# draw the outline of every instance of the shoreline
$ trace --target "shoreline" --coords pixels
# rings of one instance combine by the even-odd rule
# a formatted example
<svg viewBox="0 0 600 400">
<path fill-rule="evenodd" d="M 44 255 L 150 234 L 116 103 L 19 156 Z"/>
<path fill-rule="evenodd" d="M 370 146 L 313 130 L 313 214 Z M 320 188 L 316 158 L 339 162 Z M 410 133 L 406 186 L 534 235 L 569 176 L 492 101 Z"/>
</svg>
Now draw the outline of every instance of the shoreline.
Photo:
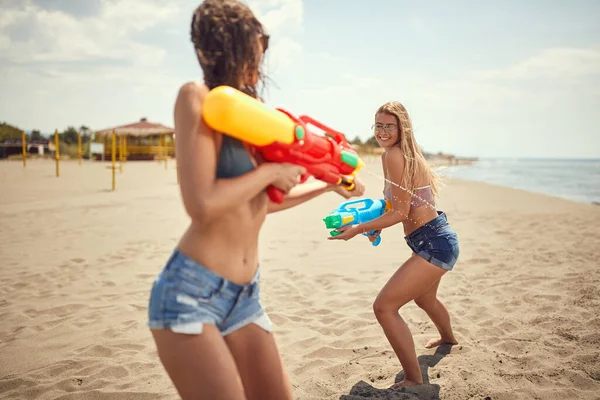
<svg viewBox="0 0 600 400">
<path fill-rule="evenodd" d="M 590 201 L 583 201 L 542 192 L 524 188 L 505 185 L 499 183 L 480 180 L 470 179 L 462 177 L 446 176 L 442 176 L 442 182 L 448 180 L 469 182 L 478 184 L 486 186 L 496 187 L 513 191 L 522 192 L 532 195 L 538 196 L 542 196 L 554 199 L 568 202 L 580 205 L 587 205 L 596 206 L 600 205 L 600 202 Z"/>
<path fill-rule="evenodd" d="M 522 190 L 531 193 L 543 194 L 547 196 L 573 201 L 580 204 L 587 204 L 600 205 L 600 198 L 591 197 L 589 193 L 573 190 L 567 193 L 571 194 L 562 194 L 547 190 L 542 189 L 538 186 L 525 184 L 519 184 L 517 178 L 512 178 L 495 174 L 495 178 L 487 178 L 482 174 L 477 173 L 478 164 L 489 160 L 481 160 L 469 165 L 450 166 L 444 165 L 437 167 L 436 170 L 443 179 L 450 178 L 463 179 L 479 183 L 496 185 L 511 189 Z M 596 162 L 600 160 L 591 159 L 589 160 L 577 160 L 572 162 L 580 162 L 583 164 L 591 162 Z M 488 174 L 494 174 L 496 171 L 493 167 L 488 170 Z M 548 179 L 550 175 L 539 176 L 539 180 Z M 556 188 L 565 188 L 561 185 L 557 185 Z M 553 178 L 558 180 L 559 173 Z M 473 175 L 469 176 L 469 171 L 473 171 Z M 569 162 L 572 160 L 558 160 L 561 161 Z M 539 160 L 530 160 L 534 163 Z M 551 188 L 553 183 L 548 183 Z M 548 160 L 541 160 L 542 163 Z M 521 162 L 527 163 L 529 160 Z M 497 160 L 491 160 L 493 162 Z"/>
</svg>

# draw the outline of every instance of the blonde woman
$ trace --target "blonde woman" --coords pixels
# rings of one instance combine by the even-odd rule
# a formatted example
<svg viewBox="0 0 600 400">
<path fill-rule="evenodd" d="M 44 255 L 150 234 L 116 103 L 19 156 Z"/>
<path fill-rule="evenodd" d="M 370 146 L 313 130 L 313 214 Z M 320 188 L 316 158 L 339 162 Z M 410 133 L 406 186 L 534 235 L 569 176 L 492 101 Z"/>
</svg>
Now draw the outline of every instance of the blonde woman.
<svg viewBox="0 0 600 400">
<path fill-rule="evenodd" d="M 403 224 L 406 242 L 413 253 L 393 275 L 379 293 L 373 305 L 375 315 L 403 368 L 405 378 L 392 388 L 423 384 L 423 380 L 410 330 L 398 312 L 400 308 L 412 300 L 428 314 L 441 336 L 424 344 L 428 348 L 446 344 L 458 344 L 451 327 L 449 314 L 445 306 L 437 297 L 437 290 L 442 276 L 452 270 L 459 256 L 459 241 L 456 233 L 448 223 L 446 213 L 436 210 L 435 199 L 439 189 L 437 178 L 426 161 L 414 137 L 411 122 L 405 107 L 396 100 L 382 105 L 375 114 L 374 134 L 379 145 L 383 148 L 382 161 L 385 178 L 384 195 L 393 205 L 393 209 L 378 218 L 363 224 L 337 229 L 344 233 L 328 238 L 332 240 L 348 240 L 364 232 L 376 231 L 375 235 L 368 237 L 372 242 L 383 229 L 399 223 Z"/>
</svg>

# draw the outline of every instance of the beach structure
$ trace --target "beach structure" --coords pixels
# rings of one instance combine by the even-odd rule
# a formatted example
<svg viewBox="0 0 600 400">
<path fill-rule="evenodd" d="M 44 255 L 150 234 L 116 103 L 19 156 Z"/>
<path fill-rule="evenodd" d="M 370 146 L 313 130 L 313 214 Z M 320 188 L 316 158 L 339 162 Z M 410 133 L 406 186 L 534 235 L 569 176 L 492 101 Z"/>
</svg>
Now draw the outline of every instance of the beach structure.
<svg viewBox="0 0 600 400">
<path fill-rule="evenodd" d="M 21 155 L 24 153 L 23 148 L 23 139 L 4 139 L 0 144 L 0 158 L 7 158 L 14 155 Z M 46 139 L 25 140 L 25 152 L 28 154 L 35 154 L 42 155 L 52 150 L 50 147 L 50 141 Z"/>
<path fill-rule="evenodd" d="M 141 118 L 139 122 L 106 128 L 95 132 L 95 136 L 94 143 L 103 144 L 103 149 L 93 152 L 95 160 L 111 160 L 111 142 L 113 132 L 116 136 L 120 155 L 122 151 L 124 161 L 135 160 L 148 160 L 163 159 L 166 157 L 175 157 L 174 144 L 174 128 L 169 127 L 158 123 L 149 122 L 146 118 Z"/>
</svg>

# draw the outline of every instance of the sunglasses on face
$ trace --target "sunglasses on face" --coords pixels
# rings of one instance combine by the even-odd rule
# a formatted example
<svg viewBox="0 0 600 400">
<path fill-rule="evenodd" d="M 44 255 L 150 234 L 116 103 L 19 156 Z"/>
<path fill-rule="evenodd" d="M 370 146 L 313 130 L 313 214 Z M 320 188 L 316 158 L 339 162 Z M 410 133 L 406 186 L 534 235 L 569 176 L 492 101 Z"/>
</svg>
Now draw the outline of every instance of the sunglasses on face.
<svg viewBox="0 0 600 400">
<path fill-rule="evenodd" d="M 375 132 L 383 130 L 383 132 L 390 134 L 396 132 L 397 126 L 396 124 L 390 124 L 384 125 L 379 123 L 375 123 L 371 128 Z"/>
</svg>

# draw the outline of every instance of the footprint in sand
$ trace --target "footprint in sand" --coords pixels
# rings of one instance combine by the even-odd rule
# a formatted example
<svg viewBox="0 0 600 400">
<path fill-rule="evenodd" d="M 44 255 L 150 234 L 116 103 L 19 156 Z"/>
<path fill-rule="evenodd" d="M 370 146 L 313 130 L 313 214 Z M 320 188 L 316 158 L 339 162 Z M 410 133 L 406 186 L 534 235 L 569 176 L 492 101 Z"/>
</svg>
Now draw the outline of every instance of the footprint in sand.
<svg viewBox="0 0 600 400">
<path fill-rule="evenodd" d="M 120 344 L 113 346 L 121 350 L 126 351 L 138 351 L 142 350 L 147 347 L 146 346 L 137 344 L 127 343 L 122 343 L 124 344 Z"/>
<path fill-rule="evenodd" d="M 142 306 L 134 304 L 131 304 L 129 305 L 137 311 L 145 311 L 147 308 L 147 306 Z"/>
<path fill-rule="evenodd" d="M 288 317 L 274 313 L 269 313 L 269 316 L 271 320 L 274 324 L 279 326 L 284 324 L 290 320 Z"/>
<path fill-rule="evenodd" d="M 562 296 L 558 295 L 548 295 L 536 294 L 531 297 L 541 299 L 552 301 L 557 301 L 562 299 Z"/>
<path fill-rule="evenodd" d="M 109 357 L 113 356 L 114 352 L 111 348 L 103 345 L 89 345 L 91 346 L 86 346 L 82 348 L 75 350 L 74 353 L 80 356 L 93 357 Z"/>
<path fill-rule="evenodd" d="M 491 263 L 491 260 L 488 258 L 476 258 L 472 259 L 466 261 L 469 263 L 480 264 L 487 264 Z"/>
<path fill-rule="evenodd" d="M 146 273 L 142 274 L 138 274 L 136 275 L 136 279 L 144 280 L 149 279 L 153 279 L 157 276 L 155 274 L 151 274 Z"/>
</svg>

